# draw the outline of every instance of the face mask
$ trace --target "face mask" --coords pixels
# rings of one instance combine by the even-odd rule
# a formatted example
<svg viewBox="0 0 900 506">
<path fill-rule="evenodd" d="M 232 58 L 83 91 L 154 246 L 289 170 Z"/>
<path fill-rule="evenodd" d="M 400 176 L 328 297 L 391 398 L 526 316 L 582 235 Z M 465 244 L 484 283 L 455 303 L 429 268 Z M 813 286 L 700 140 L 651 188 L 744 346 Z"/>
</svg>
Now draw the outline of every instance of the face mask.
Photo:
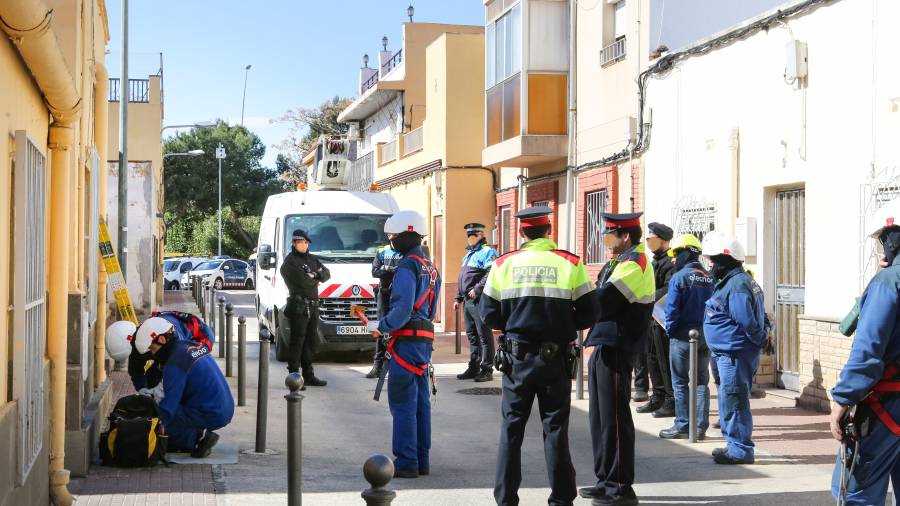
<svg viewBox="0 0 900 506">
<path fill-rule="evenodd" d="M 404 232 L 394 237 L 391 241 L 392 248 L 399 253 L 405 254 L 416 246 L 421 246 L 422 237 L 414 233 Z"/>
</svg>

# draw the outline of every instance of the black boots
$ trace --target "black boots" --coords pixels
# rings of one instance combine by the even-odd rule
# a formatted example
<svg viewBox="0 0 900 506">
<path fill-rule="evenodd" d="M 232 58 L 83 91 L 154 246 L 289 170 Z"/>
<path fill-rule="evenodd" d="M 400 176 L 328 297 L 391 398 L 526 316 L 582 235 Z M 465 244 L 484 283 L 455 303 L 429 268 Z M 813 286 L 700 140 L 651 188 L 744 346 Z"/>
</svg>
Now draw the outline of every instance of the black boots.
<svg viewBox="0 0 900 506">
<path fill-rule="evenodd" d="M 487 382 L 492 381 L 493 377 L 493 372 L 492 368 L 482 368 L 474 379 L 475 382 Z"/>
<path fill-rule="evenodd" d="M 370 371 L 366 374 L 366 378 L 370 379 L 379 378 L 383 364 L 381 361 L 375 361 Z"/>
<path fill-rule="evenodd" d="M 652 416 L 655 418 L 675 417 L 675 411 L 674 400 L 666 399 L 660 406 L 660 407 L 652 412 Z"/>
<path fill-rule="evenodd" d="M 456 376 L 458 380 L 466 380 L 475 379 L 479 375 L 480 371 L 479 367 L 476 365 L 474 366 L 470 364 L 466 370 L 462 373 Z"/>
<path fill-rule="evenodd" d="M 198 442 L 196 447 L 191 453 L 191 457 L 199 459 L 206 458 L 211 454 L 212 449 L 217 443 L 220 437 L 214 432 L 207 430 L 202 438 Z"/>
<path fill-rule="evenodd" d="M 327 385 L 327 381 L 316 377 L 313 372 L 308 373 L 304 375 L 304 385 L 300 390 L 305 390 L 307 386 L 318 387 L 323 387 Z"/>
</svg>

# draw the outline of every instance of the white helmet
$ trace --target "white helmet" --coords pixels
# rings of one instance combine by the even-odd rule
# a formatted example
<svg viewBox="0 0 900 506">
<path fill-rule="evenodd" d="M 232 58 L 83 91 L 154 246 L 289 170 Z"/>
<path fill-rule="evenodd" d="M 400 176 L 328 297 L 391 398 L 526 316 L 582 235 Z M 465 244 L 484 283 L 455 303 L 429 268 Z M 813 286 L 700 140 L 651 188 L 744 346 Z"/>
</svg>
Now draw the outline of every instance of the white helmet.
<svg viewBox="0 0 900 506">
<path fill-rule="evenodd" d="M 399 234 L 405 232 L 414 232 L 421 236 L 426 236 L 428 232 L 426 220 L 419 212 L 412 210 L 401 210 L 396 213 L 385 222 L 384 232 L 391 234 Z"/>
<path fill-rule="evenodd" d="M 122 320 L 114 323 L 107 328 L 105 341 L 106 343 L 106 350 L 108 354 L 114 361 L 119 362 L 125 360 L 131 353 L 132 347 L 131 342 L 134 338 L 137 327 L 133 322 L 126 320 Z"/>
<path fill-rule="evenodd" d="M 737 239 L 725 236 L 724 234 L 712 233 L 705 236 L 702 245 L 703 255 L 709 257 L 724 255 L 730 256 L 736 260 L 741 262 L 745 261 L 745 251 L 744 247 Z"/>
<path fill-rule="evenodd" d="M 894 226 L 900 227 L 900 198 L 896 198 L 882 205 L 871 218 L 867 224 L 866 229 L 866 234 L 870 237 L 878 239 L 884 229 Z"/>
<path fill-rule="evenodd" d="M 148 352 L 151 344 L 155 341 L 157 337 L 174 331 L 174 325 L 166 319 L 159 317 L 153 317 L 144 321 L 138 329 L 134 341 L 135 347 L 140 354 L 144 354 Z"/>
</svg>

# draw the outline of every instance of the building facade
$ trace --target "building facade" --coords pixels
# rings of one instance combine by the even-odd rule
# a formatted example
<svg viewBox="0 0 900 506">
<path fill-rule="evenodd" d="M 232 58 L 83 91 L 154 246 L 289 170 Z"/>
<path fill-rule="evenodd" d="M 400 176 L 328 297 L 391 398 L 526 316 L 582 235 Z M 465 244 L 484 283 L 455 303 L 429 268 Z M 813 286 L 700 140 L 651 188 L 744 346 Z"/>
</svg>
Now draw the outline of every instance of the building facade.
<svg viewBox="0 0 900 506">
<path fill-rule="evenodd" d="M 357 139 L 357 158 L 352 167 L 354 178 L 364 174 L 361 190 L 374 181 L 379 191 L 389 192 L 403 209 L 416 209 L 429 220 L 428 250 L 444 281 L 437 322 L 446 330 L 455 330 L 452 305 L 462 256 L 465 252 L 466 238 L 463 226 L 471 222 L 493 223 L 494 205 L 494 174 L 481 166 L 481 138 L 483 129 L 484 34 L 481 26 L 447 25 L 415 22 L 403 24 L 403 46 L 396 52 L 382 51 L 379 58 L 380 67 L 376 70 L 365 65 L 360 71 L 360 95 L 340 114 L 339 121 L 349 124 Z"/>
<path fill-rule="evenodd" d="M 108 407 L 110 395 L 102 330 L 105 326 L 105 273 L 99 268 L 97 236 L 100 216 L 105 212 L 105 174 L 102 158 L 107 140 L 107 72 L 102 64 L 108 39 L 107 19 L 104 0 L 11 0 L 0 3 L 4 39 L 0 43 L 0 130 L 0 235 L 0 256 L 8 260 L 0 264 L 0 306 L 11 310 L 0 311 L 0 447 L 5 449 L 0 468 L 0 505 L 23 505 L 72 504 L 67 488 L 69 474 L 85 473 L 100 425 Z"/>
</svg>

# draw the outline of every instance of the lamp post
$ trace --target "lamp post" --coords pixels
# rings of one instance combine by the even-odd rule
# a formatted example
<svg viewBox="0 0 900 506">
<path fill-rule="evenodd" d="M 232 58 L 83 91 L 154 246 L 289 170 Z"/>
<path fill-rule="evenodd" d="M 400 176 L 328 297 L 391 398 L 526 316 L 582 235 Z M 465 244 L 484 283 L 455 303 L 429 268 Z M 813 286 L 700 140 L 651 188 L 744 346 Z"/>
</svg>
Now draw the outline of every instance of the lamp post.
<svg viewBox="0 0 900 506">
<path fill-rule="evenodd" d="M 249 64 L 245 68 L 245 78 L 243 92 L 242 102 L 241 125 L 242 127 L 244 124 L 244 112 L 245 108 L 246 94 L 247 80 L 249 71 L 253 65 Z"/>
<path fill-rule="evenodd" d="M 213 121 L 202 121 L 192 124 L 185 124 L 171 125 L 163 126 L 160 131 L 160 136 L 162 137 L 164 131 L 168 129 L 177 128 L 209 128 L 217 126 L 217 122 Z"/>
<path fill-rule="evenodd" d="M 220 142 L 216 150 L 216 156 L 218 163 L 218 242 L 217 255 L 222 256 L 222 161 L 226 156 L 224 145 Z"/>
<path fill-rule="evenodd" d="M 407 9 L 407 14 L 409 18 L 409 22 L 411 23 L 413 22 L 414 8 L 412 4 L 410 4 Z"/>
<path fill-rule="evenodd" d="M 122 0 L 122 14 L 121 29 L 122 33 L 121 56 L 121 77 L 119 85 L 119 151 L 117 224 L 118 230 L 117 235 L 119 262 L 123 278 L 127 280 L 127 232 L 128 186 L 127 182 L 128 174 L 128 105 L 130 90 L 128 75 L 128 43 L 129 39 L 128 30 L 128 0 Z"/>
<path fill-rule="evenodd" d="M 205 151 L 201 149 L 197 149 L 195 150 L 191 150 L 187 152 L 176 153 L 172 153 L 164 154 L 163 157 L 164 161 L 166 157 L 179 157 L 183 156 L 192 157 L 201 156 L 205 154 Z"/>
</svg>

